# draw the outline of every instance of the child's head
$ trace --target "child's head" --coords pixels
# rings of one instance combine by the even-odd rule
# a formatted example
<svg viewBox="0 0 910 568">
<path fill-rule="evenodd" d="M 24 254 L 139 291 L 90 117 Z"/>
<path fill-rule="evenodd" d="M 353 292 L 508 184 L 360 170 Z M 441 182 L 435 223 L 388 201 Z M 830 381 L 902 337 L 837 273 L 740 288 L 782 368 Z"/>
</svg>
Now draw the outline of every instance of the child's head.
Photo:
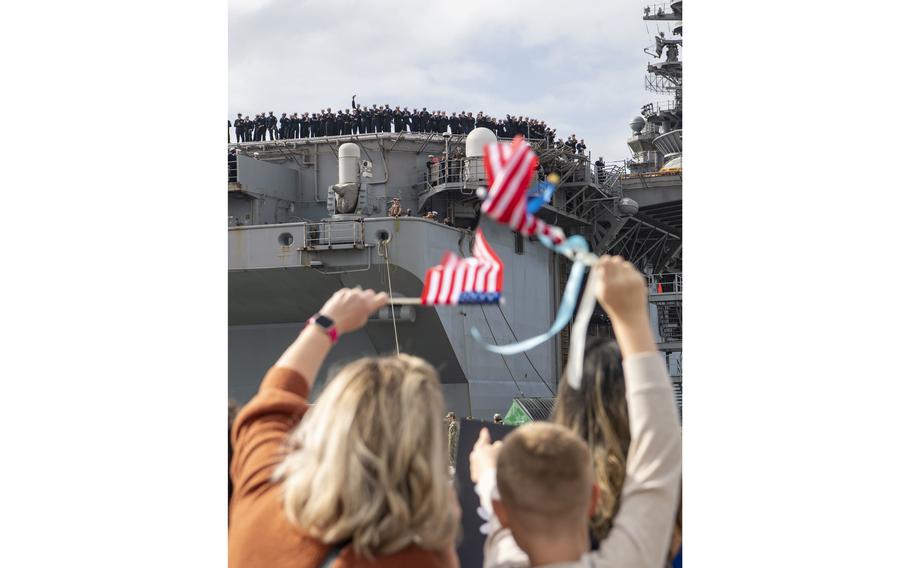
<svg viewBox="0 0 910 568">
<path fill-rule="evenodd" d="M 505 438 L 497 459 L 497 484 L 501 499 L 492 503 L 503 526 L 510 528 L 518 545 L 528 551 L 528 545 L 538 542 L 556 543 L 560 539 L 587 539 L 587 522 L 596 505 L 598 487 L 594 484 L 590 453 L 585 443 L 575 434 L 564 426 L 546 422 L 534 422 L 520 427 Z"/>
</svg>

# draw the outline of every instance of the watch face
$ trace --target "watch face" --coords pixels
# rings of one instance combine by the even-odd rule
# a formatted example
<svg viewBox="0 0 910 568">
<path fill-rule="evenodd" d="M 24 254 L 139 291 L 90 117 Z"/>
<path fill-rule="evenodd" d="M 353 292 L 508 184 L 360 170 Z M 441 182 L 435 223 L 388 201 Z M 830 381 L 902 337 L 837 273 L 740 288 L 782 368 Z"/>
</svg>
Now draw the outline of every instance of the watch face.
<svg viewBox="0 0 910 568">
<path fill-rule="evenodd" d="M 314 321 L 323 328 L 328 329 L 334 326 L 334 322 L 329 318 L 322 315 L 317 315 Z"/>
</svg>

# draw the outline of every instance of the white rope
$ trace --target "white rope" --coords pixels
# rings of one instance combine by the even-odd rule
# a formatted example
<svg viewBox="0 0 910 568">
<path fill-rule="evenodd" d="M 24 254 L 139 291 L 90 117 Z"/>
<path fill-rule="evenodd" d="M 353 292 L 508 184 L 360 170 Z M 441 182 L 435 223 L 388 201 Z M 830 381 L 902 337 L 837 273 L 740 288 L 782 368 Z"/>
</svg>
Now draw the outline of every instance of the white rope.
<svg viewBox="0 0 910 568">
<path fill-rule="evenodd" d="M 596 304 L 595 288 L 596 284 L 593 274 L 589 273 L 588 280 L 581 298 L 572 327 L 570 334 L 570 343 L 569 354 L 566 369 L 566 376 L 569 385 L 576 390 L 580 390 L 588 326 Z"/>
<path fill-rule="evenodd" d="M 394 305 L 389 305 L 393 326 L 397 356 L 400 356 L 399 340 L 397 330 L 397 326 L 395 314 L 395 309 Z M 390 273 L 390 259 L 388 245 L 388 241 L 383 243 L 385 250 L 385 256 L 389 289 L 389 298 L 392 298 L 392 287 Z"/>
</svg>

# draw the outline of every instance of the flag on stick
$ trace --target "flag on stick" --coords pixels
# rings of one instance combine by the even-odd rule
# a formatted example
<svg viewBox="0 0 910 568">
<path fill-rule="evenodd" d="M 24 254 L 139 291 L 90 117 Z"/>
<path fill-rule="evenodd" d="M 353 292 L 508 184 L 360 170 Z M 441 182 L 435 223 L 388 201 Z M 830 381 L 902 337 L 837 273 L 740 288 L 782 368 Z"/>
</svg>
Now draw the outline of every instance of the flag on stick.
<svg viewBox="0 0 910 568">
<path fill-rule="evenodd" d="M 483 214 L 500 223 L 507 225 L 524 236 L 544 236 L 557 245 L 565 241 L 565 235 L 560 228 L 543 222 L 528 211 L 527 192 L 531 179 L 535 175 L 538 164 L 537 156 L 521 135 L 514 137 L 511 145 L 498 143 L 487 145 L 484 151 L 484 164 L 490 187 L 484 198 L 481 210 Z"/>
<path fill-rule="evenodd" d="M 461 258 L 448 250 L 440 263 L 427 270 L 421 301 L 423 305 L 449 305 L 495 303 L 499 302 L 503 283 L 503 263 L 484 237 L 482 230 L 477 229 L 471 257 Z"/>
</svg>

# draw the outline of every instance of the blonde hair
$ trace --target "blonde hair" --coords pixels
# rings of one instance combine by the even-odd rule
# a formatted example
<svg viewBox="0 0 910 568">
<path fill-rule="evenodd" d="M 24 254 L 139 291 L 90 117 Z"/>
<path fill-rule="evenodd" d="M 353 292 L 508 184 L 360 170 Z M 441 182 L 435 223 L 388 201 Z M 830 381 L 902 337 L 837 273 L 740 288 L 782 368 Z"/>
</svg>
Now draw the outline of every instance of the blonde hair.
<svg viewBox="0 0 910 568">
<path fill-rule="evenodd" d="M 590 453 L 585 443 L 574 433 L 564 426 L 546 422 L 533 422 L 521 426 L 506 437 L 497 459 L 497 487 L 513 525 L 519 524 L 532 530 L 552 530 L 554 523 L 578 521 L 586 523 L 593 482 L 593 473 Z"/>
<path fill-rule="evenodd" d="M 364 358 L 345 366 L 323 391 L 316 405 L 307 412 L 301 423 L 290 435 L 291 450 L 274 475 L 283 481 L 283 507 L 289 520 L 306 532 L 326 543 L 350 542 L 356 555 L 372 560 L 374 556 L 393 554 L 413 543 L 430 550 L 441 550 L 453 541 L 456 525 L 447 471 L 446 433 L 438 417 L 443 413 L 443 399 L 437 373 L 425 360 L 403 354 L 398 357 Z"/>
</svg>

